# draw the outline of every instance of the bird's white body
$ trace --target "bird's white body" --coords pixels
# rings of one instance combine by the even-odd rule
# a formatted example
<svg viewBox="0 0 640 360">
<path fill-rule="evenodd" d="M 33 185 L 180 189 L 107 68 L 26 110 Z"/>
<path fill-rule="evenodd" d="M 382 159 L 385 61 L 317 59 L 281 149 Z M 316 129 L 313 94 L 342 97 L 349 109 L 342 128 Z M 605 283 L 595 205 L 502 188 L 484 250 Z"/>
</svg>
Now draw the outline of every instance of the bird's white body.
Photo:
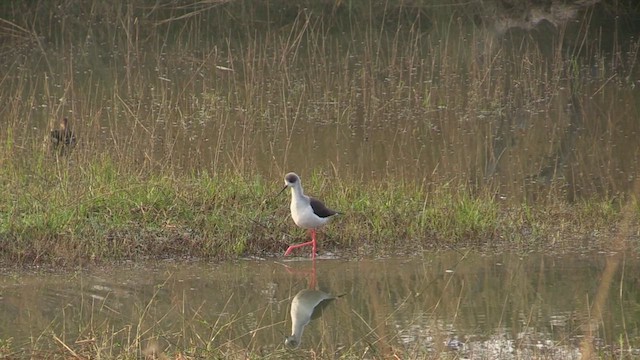
<svg viewBox="0 0 640 360">
<path fill-rule="evenodd" d="M 302 334 L 305 326 L 310 322 L 312 318 L 319 316 L 323 306 L 320 306 L 323 302 L 335 299 L 335 297 L 322 291 L 306 289 L 298 292 L 292 301 L 290 313 L 292 321 L 292 332 L 291 336 L 287 337 L 285 341 L 286 346 L 298 347 L 300 343 Z"/>
<path fill-rule="evenodd" d="M 312 244 L 312 258 L 315 259 L 316 249 L 316 229 L 326 224 L 337 212 L 328 208 L 320 201 L 314 198 L 305 195 L 302 188 L 301 181 L 298 175 L 294 173 L 289 173 L 285 175 L 285 186 L 281 192 L 289 186 L 292 190 L 292 195 L 290 207 L 291 215 L 296 225 L 302 228 L 309 229 L 311 233 L 312 241 L 301 244 L 289 246 L 284 255 L 286 256 L 291 253 L 294 249 Z"/>
<path fill-rule="evenodd" d="M 298 181 L 292 186 L 290 210 L 293 220 L 296 225 L 302 228 L 309 229 L 316 229 L 323 226 L 329 221 L 330 217 L 326 217 L 322 218 L 315 214 L 311 205 L 311 198 L 304 194 L 300 181 Z"/>
</svg>

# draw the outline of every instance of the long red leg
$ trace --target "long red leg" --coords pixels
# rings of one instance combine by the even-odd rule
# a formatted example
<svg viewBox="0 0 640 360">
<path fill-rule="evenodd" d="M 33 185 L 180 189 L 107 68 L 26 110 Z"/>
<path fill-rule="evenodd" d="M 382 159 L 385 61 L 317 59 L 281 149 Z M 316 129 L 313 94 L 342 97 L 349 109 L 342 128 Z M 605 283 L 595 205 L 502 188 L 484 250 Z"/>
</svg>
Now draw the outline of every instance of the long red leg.
<svg viewBox="0 0 640 360">
<path fill-rule="evenodd" d="M 309 288 L 313 290 L 316 290 L 317 279 L 316 272 L 316 265 L 315 258 L 313 258 L 312 261 L 312 268 L 310 280 L 309 284 Z"/>
<path fill-rule="evenodd" d="M 312 239 L 311 241 L 300 244 L 294 245 L 289 246 L 286 251 L 285 250 L 284 256 L 288 256 L 293 250 L 302 247 L 312 245 L 312 258 L 315 259 L 315 255 L 317 246 L 316 241 L 316 234 L 315 229 L 310 229 L 311 233 Z"/>
<path fill-rule="evenodd" d="M 315 259 L 316 255 L 316 250 L 317 246 L 316 239 L 316 233 L 315 229 L 311 229 L 312 241 L 312 259 Z"/>
<path fill-rule="evenodd" d="M 295 249 L 306 246 L 313 245 L 313 241 L 309 241 L 301 244 L 293 245 L 289 246 L 284 255 L 285 256 L 287 256 Z"/>
</svg>

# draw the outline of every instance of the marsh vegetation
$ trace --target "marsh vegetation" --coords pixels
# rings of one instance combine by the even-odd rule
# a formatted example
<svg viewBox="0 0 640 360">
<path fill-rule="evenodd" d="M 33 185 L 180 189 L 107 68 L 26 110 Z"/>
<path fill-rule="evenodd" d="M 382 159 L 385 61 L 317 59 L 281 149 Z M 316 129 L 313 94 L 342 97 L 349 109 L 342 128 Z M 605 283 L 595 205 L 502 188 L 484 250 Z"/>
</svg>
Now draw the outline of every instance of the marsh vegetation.
<svg viewBox="0 0 640 360">
<path fill-rule="evenodd" d="M 357 253 L 383 250 L 401 241 L 408 248 L 481 245 L 551 249 L 577 245 L 598 248 L 620 219 L 620 207 L 634 199 L 638 160 L 638 61 L 637 21 L 629 15 L 611 23 L 613 16 L 632 9 L 624 2 L 508 8 L 501 3 L 466 6 L 454 2 L 437 6 L 386 3 L 354 5 L 326 2 L 256 4 L 251 2 L 156 3 L 36 2 L 2 4 L 1 115 L 4 120 L 0 150 L 2 192 L 0 226 L 3 259 L 12 263 L 82 263 L 122 258 L 191 256 L 223 258 L 246 254 L 276 254 L 286 245 L 281 236 L 299 236 L 286 219 L 286 199 L 271 199 L 287 170 L 303 174 L 309 193 L 319 195 L 348 215 L 331 227 L 322 246 Z M 51 151 L 49 132 L 68 117 L 78 143 L 70 152 Z"/>
</svg>

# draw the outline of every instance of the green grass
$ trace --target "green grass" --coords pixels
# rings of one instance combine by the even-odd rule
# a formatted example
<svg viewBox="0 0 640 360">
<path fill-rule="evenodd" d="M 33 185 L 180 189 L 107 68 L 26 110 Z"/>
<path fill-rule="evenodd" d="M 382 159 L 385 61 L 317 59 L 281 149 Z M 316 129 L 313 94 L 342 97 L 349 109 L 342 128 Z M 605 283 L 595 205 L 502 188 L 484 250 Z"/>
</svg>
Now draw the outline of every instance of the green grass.
<svg viewBox="0 0 640 360">
<path fill-rule="evenodd" d="M 0 202 L 0 231 L 2 242 L 2 258 L 5 263 L 74 265 L 128 259 L 193 257 L 220 259 L 242 256 L 279 256 L 289 242 L 301 241 L 308 235 L 293 224 L 288 215 L 289 194 L 276 197 L 283 180 L 230 172 L 213 174 L 205 173 L 174 174 L 169 176 L 153 173 L 143 175 L 121 170 L 108 156 L 98 160 L 85 163 L 57 162 L 39 162 L 30 167 L 16 167 L 0 173 L 0 180 L 5 190 Z M 592 237 L 594 243 L 612 233 L 620 216 L 620 207 L 608 200 L 592 200 L 571 204 L 561 201 L 534 207 L 528 205 L 504 206 L 489 193 L 472 194 L 463 187 L 422 188 L 416 185 L 388 183 L 363 184 L 334 177 L 311 176 L 304 185 L 308 192 L 319 193 L 326 203 L 344 213 L 333 220 L 325 229 L 320 248 L 344 254 L 376 255 L 397 247 L 399 252 L 442 247 L 508 247 L 525 250 L 544 249 L 552 238 L 557 249 L 572 249 L 572 240 Z"/>
</svg>

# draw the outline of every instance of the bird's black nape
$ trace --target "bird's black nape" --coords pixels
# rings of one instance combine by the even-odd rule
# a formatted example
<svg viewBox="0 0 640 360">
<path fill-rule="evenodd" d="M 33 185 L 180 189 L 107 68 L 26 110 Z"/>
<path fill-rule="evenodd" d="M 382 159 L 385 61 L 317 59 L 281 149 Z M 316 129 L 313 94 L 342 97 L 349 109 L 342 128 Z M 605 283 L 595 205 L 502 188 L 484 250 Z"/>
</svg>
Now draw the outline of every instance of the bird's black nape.
<svg viewBox="0 0 640 360">
<path fill-rule="evenodd" d="M 299 178 L 295 173 L 290 173 L 285 176 L 285 180 L 289 183 L 293 184 L 297 182 L 298 182 Z"/>
</svg>

